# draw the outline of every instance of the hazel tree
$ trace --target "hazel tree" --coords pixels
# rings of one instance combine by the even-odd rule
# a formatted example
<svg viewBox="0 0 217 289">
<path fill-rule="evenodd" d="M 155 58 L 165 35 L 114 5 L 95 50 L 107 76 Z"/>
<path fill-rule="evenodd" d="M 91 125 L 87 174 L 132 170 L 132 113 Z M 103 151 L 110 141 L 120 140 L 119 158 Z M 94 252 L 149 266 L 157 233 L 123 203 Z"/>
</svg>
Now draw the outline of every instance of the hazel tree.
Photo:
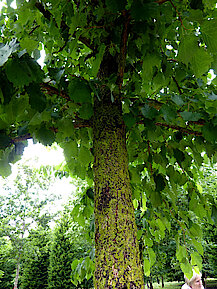
<svg viewBox="0 0 217 289">
<path fill-rule="evenodd" d="M 93 180 L 94 184 L 95 218 L 95 288 L 142 288 L 144 284 L 142 263 L 140 259 L 133 203 L 142 202 L 143 211 L 146 211 L 146 199 L 152 203 L 153 229 L 149 232 L 143 227 L 148 239 L 159 237 L 155 231 L 163 233 L 172 221 L 172 216 L 177 215 L 181 218 L 180 227 L 176 235 L 177 257 L 183 270 L 187 275 L 191 269 L 191 265 L 195 265 L 203 252 L 192 217 L 191 210 L 211 222 L 216 210 L 216 204 L 205 200 L 200 193 L 200 188 L 197 184 L 197 171 L 203 162 L 204 155 L 212 161 L 216 161 L 217 90 L 215 80 L 211 81 L 210 69 L 217 70 L 217 37 L 216 0 L 156 0 L 119 0 L 60 0 L 28 1 L 16 0 L 16 10 L 10 6 L 11 1 L 7 1 L 8 6 L 3 7 L 0 20 L 2 39 L 1 50 L 0 129 L 0 158 L 1 174 L 10 174 L 10 164 L 22 150 L 22 141 L 30 137 L 46 145 L 56 142 L 63 148 L 68 167 L 72 175 Z M 178 211 L 176 191 L 182 186 L 187 193 L 188 211 Z M 192 255 L 185 243 L 186 233 L 192 239 L 197 255 Z M 36 62 L 43 50 L 46 56 L 42 69 Z M 150 266 L 151 260 L 145 259 L 145 264 Z"/>
</svg>

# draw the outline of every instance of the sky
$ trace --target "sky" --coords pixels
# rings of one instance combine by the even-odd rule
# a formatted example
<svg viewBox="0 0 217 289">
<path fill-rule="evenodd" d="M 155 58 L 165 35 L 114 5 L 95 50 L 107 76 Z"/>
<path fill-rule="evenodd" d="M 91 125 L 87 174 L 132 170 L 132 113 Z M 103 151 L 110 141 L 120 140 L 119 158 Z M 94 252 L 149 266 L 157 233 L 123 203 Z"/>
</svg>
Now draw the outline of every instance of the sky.
<svg viewBox="0 0 217 289">
<path fill-rule="evenodd" d="M 55 144 L 56 145 L 50 147 L 46 147 L 39 143 L 33 144 L 33 140 L 28 140 L 28 146 L 24 150 L 21 160 L 16 163 L 12 165 L 12 174 L 8 177 L 6 181 L 8 184 L 13 181 L 16 175 L 18 164 L 23 163 L 28 164 L 32 168 L 38 168 L 41 166 L 47 166 L 45 165 L 55 166 L 60 165 L 65 162 L 63 150 L 59 146 Z M 57 195 L 61 198 L 52 205 L 54 206 L 53 210 L 58 210 L 62 208 L 62 207 L 67 201 L 69 197 L 73 197 L 77 187 L 73 184 L 73 180 L 69 177 L 67 178 L 63 177 L 62 179 L 57 179 L 54 184 L 50 186 L 49 190 L 44 193 L 48 195 L 53 194 Z M 0 187 L 1 189 L 4 182 L 0 176 Z"/>
</svg>

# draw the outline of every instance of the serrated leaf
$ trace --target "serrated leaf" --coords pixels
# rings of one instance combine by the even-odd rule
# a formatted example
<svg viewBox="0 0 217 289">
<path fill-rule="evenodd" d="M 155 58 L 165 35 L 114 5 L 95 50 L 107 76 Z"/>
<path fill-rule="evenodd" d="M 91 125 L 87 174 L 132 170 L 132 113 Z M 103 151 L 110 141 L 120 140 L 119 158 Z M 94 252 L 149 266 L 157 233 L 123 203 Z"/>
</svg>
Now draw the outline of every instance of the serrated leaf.
<svg viewBox="0 0 217 289">
<path fill-rule="evenodd" d="M 129 129 L 133 127 L 136 123 L 136 119 L 135 116 L 131 113 L 127 113 L 123 115 L 123 118 L 126 125 Z"/>
<path fill-rule="evenodd" d="M 26 49 L 26 50 L 30 55 L 38 46 L 38 41 L 36 41 L 28 37 L 24 38 L 23 37 L 20 41 L 21 50 L 22 48 L 23 50 Z"/>
<path fill-rule="evenodd" d="M 148 259 L 144 259 L 144 265 L 143 263 L 144 267 L 143 265 L 144 274 L 147 276 L 151 275 L 150 274 L 150 261 Z"/>
<path fill-rule="evenodd" d="M 203 255 L 203 250 L 204 252 L 203 247 L 201 243 L 201 240 L 200 239 L 198 240 L 194 238 L 192 238 L 192 242 L 195 248 L 198 252 L 199 254 Z"/>
<path fill-rule="evenodd" d="M 11 142 L 11 138 L 5 134 L 0 133 L 0 149 L 4 149 L 9 146 Z"/>
<path fill-rule="evenodd" d="M 7 62 L 5 70 L 8 78 L 15 86 L 21 87 L 27 85 L 28 85 L 32 82 L 41 82 L 43 77 L 43 73 L 38 63 L 33 59 L 28 56 L 28 55 L 24 54 L 21 58 L 16 58 Z"/>
<path fill-rule="evenodd" d="M 161 108 L 160 112 L 162 113 L 164 118 L 167 123 L 169 123 L 175 119 L 177 115 L 176 114 L 176 113 L 172 107 L 168 105 L 163 105 Z"/>
<path fill-rule="evenodd" d="M 199 77 L 202 76 L 205 72 L 206 74 L 211 66 L 212 60 L 213 62 L 213 57 L 206 51 L 202 48 L 197 48 L 199 49 L 196 49 L 195 53 L 192 59 L 191 60 L 191 65 L 194 73 L 196 77 Z"/>
<path fill-rule="evenodd" d="M 137 230 L 137 239 L 140 240 L 143 233 L 143 231 L 141 230 Z M 135 201 L 135 200 L 134 199 L 134 201 Z M 137 200 L 136 199 L 136 201 L 137 201 Z M 135 207 L 134 206 L 134 208 L 135 208 Z"/>
<path fill-rule="evenodd" d="M 89 149 L 84 146 L 81 146 L 78 154 L 78 158 L 81 164 L 84 165 L 89 164 L 93 159 L 93 157 Z"/>
<path fill-rule="evenodd" d="M 195 36 L 191 35 L 186 35 L 181 41 L 179 48 L 178 57 L 182 62 L 186 64 L 190 63 L 190 62 L 194 56 L 196 48 L 197 50 L 198 48 L 197 39 Z"/>
<path fill-rule="evenodd" d="M 182 151 L 178 149 L 174 149 L 173 153 L 174 151 L 174 156 L 178 163 L 180 163 L 184 161 L 185 159 L 185 155 Z"/>
<path fill-rule="evenodd" d="M 92 66 L 90 71 L 90 75 L 94 77 L 96 77 L 99 71 L 101 62 L 102 62 L 106 47 L 103 43 L 100 47 L 99 53 L 97 53 L 95 59 L 93 61 Z"/>
<path fill-rule="evenodd" d="M 131 7 L 131 15 L 133 19 L 137 21 L 149 19 L 150 15 L 152 15 L 152 17 L 156 17 L 153 15 L 156 15 L 158 9 L 157 4 L 158 3 L 153 2 L 147 3 L 143 1 L 138 0 L 134 0 Z"/>
<path fill-rule="evenodd" d="M 10 175 L 12 171 L 11 168 L 10 164 L 6 161 L 4 160 L 0 160 L 0 174 L 2 177 L 6 177 Z"/>
<path fill-rule="evenodd" d="M 150 264 L 150 266 L 151 268 L 154 264 L 156 260 L 156 255 L 153 249 L 152 248 L 148 248 L 148 252 Z"/>
<path fill-rule="evenodd" d="M 196 266 L 200 268 L 201 268 L 202 262 L 202 258 L 197 252 L 193 252 L 191 255 L 191 264 L 192 266 Z"/>
<path fill-rule="evenodd" d="M 201 114 L 200 113 L 185 111 L 181 112 L 180 113 L 180 114 L 184 120 L 185 121 L 197 121 L 201 118 Z"/>
<path fill-rule="evenodd" d="M 149 119 L 153 119 L 158 115 L 158 111 L 152 107 L 151 107 L 147 104 L 145 104 L 141 109 L 141 111 L 144 117 Z"/>
<path fill-rule="evenodd" d="M 202 133 L 204 137 L 206 140 L 212 142 L 210 143 L 214 143 L 217 139 L 216 127 L 210 124 L 206 124 L 208 125 L 204 125 L 202 129 Z"/>
<path fill-rule="evenodd" d="M 142 72 L 142 77 L 144 82 L 147 82 L 152 79 L 154 70 L 154 67 L 160 67 L 160 61 L 161 61 L 159 56 L 154 54 L 148 54 L 144 57 L 143 61 Z"/>
<path fill-rule="evenodd" d="M 35 134 L 35 135 L 38 141 L 39 140 L 43 145 L 47 146 L 48 145 L 52 145 L 52 144 L 55 140 L 55 136 L 54 132 L 44 126 L 42 126 Z"/>
<path fill-rule="evenodd" d="M 216 29 L 217 25 L 217 21 L 212 19 L 209 20 L 205 21 L 204 20 L 201 24 L 201 26 L 200 28 L 205 44 L 206 42 L 207 48 L 210 52 L 216 53 L 217 49 L 217 31 Z"/>
<path fill-rule="evenodd" d="M 187 65 L 190 64 L 194 73 L 196 77 L 200 77 L 203 73 L 207 72 L 210 67 L 213 60 L 212 56 L 202 47 L 199 47 L 197 42 L 198 40 L 196 36 L 192 35 L 185 35 L 181 42 L 179 49 L 178 57 L 180 61 L 181 61 Z"/>
<path fill-rule="evenodd" d="M 186 259 L 187 255 L 187 252 L 186 247 L 179 245 L 177 251 L 176 250 L 176 255 L 177 259 L 181 262 Z"/>
<path fill-rule="evenodd" d="M 158 192 L 163 191 L 166 186 L 166 182 L 164 176 L 161 174 L 154 174 L 154 179 L 156 187 L 156 191 Z"/>
<path fill-rule="evenodd" d="M 186 261 L 180 264 L 181 269 L 185 276 L 190 280 L 192 276 L 192 267 L 188 261 L 186 259 Z"/>
<path fill-rule="evenodd" d="M 45 109 L 46 105 L 46 99 L 43 93 L 41 92 L 39 84 L 33 83 L 26 87 L 26 90 L 29 96 L 29 103 L 31 107 L 39 112 L 41 112 Z"/>
<path fill-rule="evenodd" d="M 77 103 L 83 103 L 85 102 L 90 103 L 92 102 L 91 91 L 89 86 L 87 82 L 84 80 L 77 78 L 75 78 L 71 80 L 69 86 L 69 95 L 72 100 Z"/>
<path fill-rule="evenodd" d="M 78 112 L 79 112 L 79 116 L 83 119 L 87 119 L 86 120 L 90 119 L 93 115 L 93 107 L 91 103 L 83 103 L 81 107 Z"/>
<path fill-rule="evenodd" d="M 171 97 L 172 101 L 179 106 L 183 106 L 184 104 L 185 103 L 180 95 L 175 95 Z"/>
</svg>

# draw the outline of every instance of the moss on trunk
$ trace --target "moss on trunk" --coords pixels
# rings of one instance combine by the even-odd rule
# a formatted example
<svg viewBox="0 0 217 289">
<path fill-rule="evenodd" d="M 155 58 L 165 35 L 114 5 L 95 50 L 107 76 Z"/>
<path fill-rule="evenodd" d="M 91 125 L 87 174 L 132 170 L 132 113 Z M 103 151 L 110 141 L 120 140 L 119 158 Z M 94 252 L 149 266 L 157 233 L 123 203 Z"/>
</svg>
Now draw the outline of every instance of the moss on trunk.
<svg viewBox="0 0 217 289">
<path fill-rule="evenodd" d="M 95 195 L 95 238 L 96 254 L 95 285 L 95 289 L 116 288 L 144 288 L 144 283 L 143 276 L 139 254 L 139 249 L 137 239 L 137 230 L 135 222 L 134 211 L 132 200 L 130 183 L 128 169 L 128 161 L 125 137 L 125 127 L 122 118 L 121 108 L 119 104 L 100 101 L 95 105 L 94 132 L 94 154 L 95 158 L 94 163 Z"/>
</svg>

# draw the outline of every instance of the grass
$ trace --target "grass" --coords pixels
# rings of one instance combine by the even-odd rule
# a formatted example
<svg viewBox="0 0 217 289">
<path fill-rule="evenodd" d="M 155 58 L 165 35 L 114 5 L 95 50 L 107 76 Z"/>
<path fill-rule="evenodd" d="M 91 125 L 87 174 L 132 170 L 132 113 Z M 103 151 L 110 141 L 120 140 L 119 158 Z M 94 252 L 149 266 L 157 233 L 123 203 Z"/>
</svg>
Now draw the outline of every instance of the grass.
<svg viewBox="0 0 217 289">
<path fill-rule="evenodd" d="M 180 289 L 181 287 L 184 283 L 184 281 L 182 282 L 165 282 L 164 285 L 164 289 Z M 217 287 L 217 279 L 213 279 L 215 278 L 211 279 L 207 279 L 207 285 L 205 286 L 210 287 Z M 162 288 L 161 284 L 155 283 L 153 283 L 153 288 L 156 289 L 162 289 Z"/>
<path fill-rule="evenodd" d="M 180 289 L 180 288 L 184 282 L 180 283 L 181 282 L 177 282 L 173 281 L 175 282 L 164 282 L 164 289 Z M 162 289 L 162 288 L 161 284 L 155 283 L 154 282 L 153 287 L 155 289 Z"/>
</svg>

